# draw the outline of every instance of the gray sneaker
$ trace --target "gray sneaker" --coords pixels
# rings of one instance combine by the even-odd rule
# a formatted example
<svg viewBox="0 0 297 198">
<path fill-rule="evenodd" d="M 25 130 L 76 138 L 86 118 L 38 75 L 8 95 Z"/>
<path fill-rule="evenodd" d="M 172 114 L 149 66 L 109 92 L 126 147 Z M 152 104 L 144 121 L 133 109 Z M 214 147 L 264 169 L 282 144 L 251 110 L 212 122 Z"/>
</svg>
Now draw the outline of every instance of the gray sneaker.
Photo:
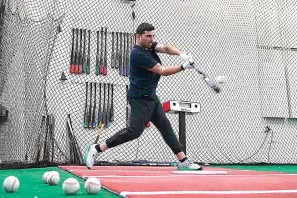
<svg viewBox="0 0 297 198">
<path fill-rule="evenodd" d="M 90 169 L 94 166 L 93 165 L 95 160 L 95 158 L 98 153 L 95 147 L 97 145 L 95 144 L 91 145 L 89 145 L 88 150 L 84 158 L 85 164 L 89 170 Z"/>
<path fill-rule="evenodd" d="M 196 164 L 192 162 L 188 159 L 187 159 L 183 162 L 179 162 L 178 166 L 178 170 L 202 170 L 202 167 L 197 164 Z"/>
</svg>

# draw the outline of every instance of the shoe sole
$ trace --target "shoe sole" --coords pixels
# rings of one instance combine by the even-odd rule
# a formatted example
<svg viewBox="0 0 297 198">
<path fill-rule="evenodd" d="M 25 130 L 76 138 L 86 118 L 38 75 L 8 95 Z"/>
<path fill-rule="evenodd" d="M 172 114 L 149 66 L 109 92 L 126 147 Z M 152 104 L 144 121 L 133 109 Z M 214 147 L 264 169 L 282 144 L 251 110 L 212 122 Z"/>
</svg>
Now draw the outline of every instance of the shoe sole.
<svg viewBox="0 0 297 198">
<path fill-rule="evenodd" d="M 193 171 L 202 170 L 202 167 L 201 167 L 197 169 L 190 168 L 186 167 L 179 167 L 176 169 L 181 170 Z"/>
</svg>

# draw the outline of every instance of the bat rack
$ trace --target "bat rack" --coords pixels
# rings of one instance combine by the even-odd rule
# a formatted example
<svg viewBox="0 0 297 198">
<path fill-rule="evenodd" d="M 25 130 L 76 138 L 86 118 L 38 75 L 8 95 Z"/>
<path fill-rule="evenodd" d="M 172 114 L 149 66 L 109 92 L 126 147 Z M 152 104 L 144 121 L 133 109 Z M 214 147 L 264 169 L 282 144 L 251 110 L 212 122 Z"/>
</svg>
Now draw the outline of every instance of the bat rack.
<svg viewBox="0 0 297 198">
<path fill-rule="evenodd" d="M 174 114 L 178 114 L 179 116 L 179 141 L 183 146 L 184 152 L 186 155 L 186 127 L 185 116 L 187 115 L 191 115 L 198 114 L 200 111 L 200 104 L 196 102 L 185 101 L 169 100 L 170 101 L 163 102 L 163 108 L 166 114 L 167 113 Z"/>
</svg>

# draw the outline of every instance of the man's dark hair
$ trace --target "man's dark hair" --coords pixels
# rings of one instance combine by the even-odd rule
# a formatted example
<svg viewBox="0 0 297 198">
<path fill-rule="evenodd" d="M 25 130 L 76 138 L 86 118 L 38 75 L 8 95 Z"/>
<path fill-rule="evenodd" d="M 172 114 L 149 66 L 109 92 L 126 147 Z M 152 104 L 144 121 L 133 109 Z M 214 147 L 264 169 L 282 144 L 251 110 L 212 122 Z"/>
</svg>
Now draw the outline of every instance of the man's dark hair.
<svg viewBox="0 0 297 198">
<path fill-rule="evenodd" d="M 140 35 L 145 33 L 145 31 L 152 31 L 154 30 L 154 26 L 148 23 L 142 23 L 137 27 L 136 34 L 140 34 Z"/>
</svg>

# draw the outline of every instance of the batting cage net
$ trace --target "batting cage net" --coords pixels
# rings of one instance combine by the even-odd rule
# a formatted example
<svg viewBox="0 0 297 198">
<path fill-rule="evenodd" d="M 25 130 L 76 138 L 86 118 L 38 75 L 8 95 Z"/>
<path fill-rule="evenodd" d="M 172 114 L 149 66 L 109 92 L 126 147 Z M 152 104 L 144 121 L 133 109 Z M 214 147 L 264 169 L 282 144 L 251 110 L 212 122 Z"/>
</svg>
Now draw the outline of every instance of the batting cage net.
<svg viewBox="0 0 297 198">
<path fill-rule="evenodd" d="M 226 1 L 214 0 L 205 1 L 187 0 L 136 0 L 64 1 L 60 0 L 40 1 L 1 0 L 0 53 L 0 158 L 2 167 L 47 164 L 84 164 L 83 159 L 89 144 L 93 143 L 100 132 L 99 142 L 102 142 L 129 124 L 129 107 L 126 94 L 129 82 L 130 51 L 135 42 L 135 30 L 140 23 L 149 22 L 155 27 L 155 40 L 161 43 L 172 45 L 193 55 L 198 68 L 214 81 L 220 76 L 226 76 L 227 82 L 219 85 L 222 92 L 217 93 L 206 83 L 202 75 L 195 70 L 187 70 L 171 76 L 162 76 L 157 91 L 161 102 L 172 101 L 189 106 L 181 108 L 181 112 L 172 111 L 166 113 L 179 139 L 186 144 L 186 155 L 194 161 L 201 164 L 244 164 L 263 163 L 297 164 L 297 121 L 297 73 L 296 69 L 297 23 L 295 19 L 297 3 L 293 0 L 230 0 Z M 149 122 L 142 135 L 137 139 L 106 151 L 98 156 L 96 164 L 104 163 L 117 164 L 151 162 L 157 163 L 177 162 L 176 158 L 154 125 Z M 183 63 L 180 57 L 160 54 L 163 66 L 179 65 Z M 101 132 L 100 128 L 102 123 L 106 124 Z M 189 108 L 193 103 L 196 109 Z M 195 113 L 183 113 L 191 110 Z"/>
</svg>

